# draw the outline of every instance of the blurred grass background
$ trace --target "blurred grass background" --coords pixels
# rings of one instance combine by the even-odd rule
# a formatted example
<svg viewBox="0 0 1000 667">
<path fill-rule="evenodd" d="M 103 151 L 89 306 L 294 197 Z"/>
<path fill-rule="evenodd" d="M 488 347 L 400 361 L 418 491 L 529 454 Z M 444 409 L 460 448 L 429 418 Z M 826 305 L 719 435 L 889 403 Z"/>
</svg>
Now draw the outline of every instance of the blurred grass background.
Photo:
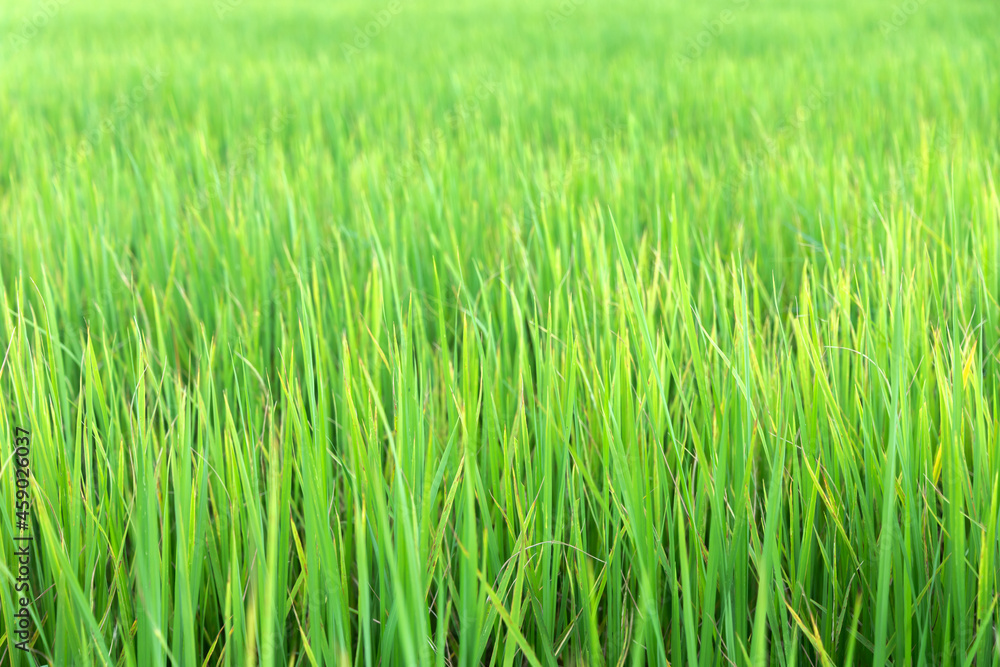
<svg viewBox="0 0 1000 667">
<path fill-rule="evenodd" d="M 35 433 L 35 658 L 10 650 L 11 582 L 0 585 L 0 664 L 644 664 L 999 664 L 996 566 L 1000 207 L 998 193 L 1000 9 L 992 2 L 862 2 L 564 3 L 407 1 L 350 61 L 343 50 L 388 3 L 15 2 L 0 7 L 0 275 L 3 287 L 0 423 Z M 10 445 L 4 440 L 0 519 L 11 536 L 14 489 Z M 705 25 L 733 12 L 716 36 Z"/>
</svg>

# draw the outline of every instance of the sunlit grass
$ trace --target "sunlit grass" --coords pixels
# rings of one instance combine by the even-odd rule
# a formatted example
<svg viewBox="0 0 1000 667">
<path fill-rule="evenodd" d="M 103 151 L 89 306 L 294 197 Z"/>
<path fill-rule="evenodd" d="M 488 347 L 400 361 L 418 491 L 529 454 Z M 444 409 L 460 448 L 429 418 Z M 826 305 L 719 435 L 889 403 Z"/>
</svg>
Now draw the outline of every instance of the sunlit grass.
<svg viewBox="0 0 1000 667">
<path fill-rule="evenodd" d="M 28 40 L 8 48 L 33 8 L 21 1 L 0 12 L 0 133 L 0 526 L 0 665 L 470 665 L 1000 665 L 1000 303 L 1000 45 L 990 30 L 1000 19 L 990 2 L 923 3 L 894 31 L 879 30 L 895 6 L 860 2 L 651 4 L 404 1 L 359 53 L 342 51 L 388 3 L 340 7 L 308 2 L 132 3 L 65 1 Z M 15 426 L 32 431 L 32 655 L 12 649 Z M 738 16 L 681 65 L 706 22 L 739 4 Z"/>
</svg>

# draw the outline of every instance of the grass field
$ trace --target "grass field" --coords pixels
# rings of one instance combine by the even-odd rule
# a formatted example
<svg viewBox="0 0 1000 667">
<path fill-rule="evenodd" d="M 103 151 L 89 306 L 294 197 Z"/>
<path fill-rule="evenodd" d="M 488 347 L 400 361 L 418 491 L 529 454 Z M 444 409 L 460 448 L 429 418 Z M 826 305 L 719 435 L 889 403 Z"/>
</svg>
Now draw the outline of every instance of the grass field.
<svg viewBox="0 0 1000 667">
<path fill-rule="evenodd" d="M 167 665 L 353 666 L 906 665 L 1000 666 L 1000 5 L 991 0 L 658 2 L 397 0 L 363 3 L 161 0 L 4 0 L 0 23 L 0 665 L 163 667 Z"/>
</svg>

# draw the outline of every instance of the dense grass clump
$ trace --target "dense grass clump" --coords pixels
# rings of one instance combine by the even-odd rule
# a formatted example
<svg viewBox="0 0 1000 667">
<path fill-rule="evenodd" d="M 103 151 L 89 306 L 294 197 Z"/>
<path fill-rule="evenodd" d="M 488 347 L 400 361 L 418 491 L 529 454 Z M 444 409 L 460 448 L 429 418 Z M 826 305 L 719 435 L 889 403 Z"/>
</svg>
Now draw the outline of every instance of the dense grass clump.
<svg viewBox="0 0 1000 667">
<path fill-rule="evenodd" d="M 1000 52 L 996 2 L 735 1 L 707 5 L 506 0 L 335 4 L 311 1 L 12 2 L 0 12 L 0 665 L 522 666 L 591 665 L 1000 665 Z M 17 648 L 16 430 L 31 431 L 30 652 Z"/>
</svg>

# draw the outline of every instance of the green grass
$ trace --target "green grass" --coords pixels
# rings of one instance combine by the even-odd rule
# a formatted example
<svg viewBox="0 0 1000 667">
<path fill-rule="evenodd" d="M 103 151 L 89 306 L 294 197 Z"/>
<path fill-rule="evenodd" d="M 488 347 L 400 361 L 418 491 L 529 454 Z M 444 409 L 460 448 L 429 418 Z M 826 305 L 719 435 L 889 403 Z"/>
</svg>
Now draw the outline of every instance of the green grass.
<svg viewBox="0 0 1000 667">
<path fill-rule="evenodd" d="M 344 50 L 387 3 L 238 2 L 14 1 L 0 8 L 0 665 L 520 666 L 605 665 L 911 665 L 1000 666 L 1000 39 L 1000 7 L 985 0 L 916 3 L 889 32 L 896 6 L 883 1 L 567 2 L 407 0 L 358 54 Z M 16 560 L 14 428 L 32 431 L 32 654 L 11 648 Z M 733 18 L 687 62 L 682 57 L 724 10 Z"/>
</svg>

